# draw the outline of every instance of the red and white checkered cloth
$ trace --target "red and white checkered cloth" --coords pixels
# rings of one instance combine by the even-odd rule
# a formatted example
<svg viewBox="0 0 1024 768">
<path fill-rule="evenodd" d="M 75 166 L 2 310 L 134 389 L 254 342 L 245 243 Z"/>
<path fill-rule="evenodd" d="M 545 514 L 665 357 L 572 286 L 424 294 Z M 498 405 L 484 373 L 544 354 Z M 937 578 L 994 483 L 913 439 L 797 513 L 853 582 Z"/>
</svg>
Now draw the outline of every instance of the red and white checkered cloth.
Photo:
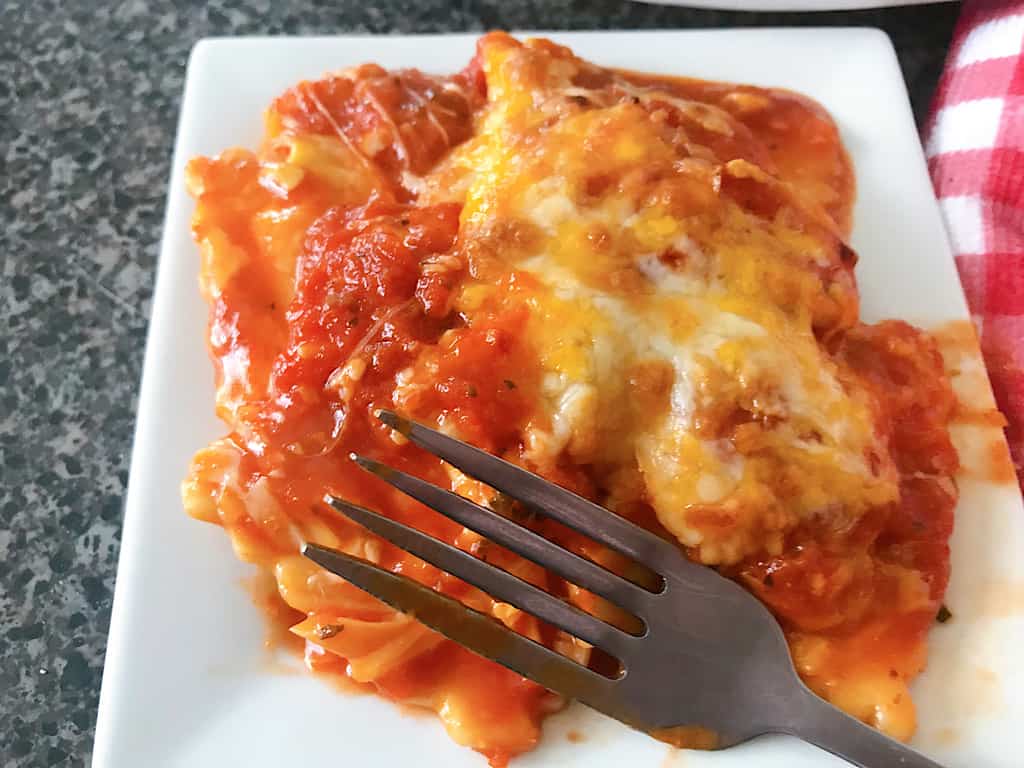
<svg viewBox="0 0 1024 768">
<path fill-rule="evenodd" d="M 968 0 L 963 6 L 926 130 L 925 144 L 931 175 L 947 226 L 967 299 L 981 337 L 982 347 L 999 407 L 1008 420 L 1007 435 L 1019 477 L 1024 485 L 1024 0 Z"/>
</svg>

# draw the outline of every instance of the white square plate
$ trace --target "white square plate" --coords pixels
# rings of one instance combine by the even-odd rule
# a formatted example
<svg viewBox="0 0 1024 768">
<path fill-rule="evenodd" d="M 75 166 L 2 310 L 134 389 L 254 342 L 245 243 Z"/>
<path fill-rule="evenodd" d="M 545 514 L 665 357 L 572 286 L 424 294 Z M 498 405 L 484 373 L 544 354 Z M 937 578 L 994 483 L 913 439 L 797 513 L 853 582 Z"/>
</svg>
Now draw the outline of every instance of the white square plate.
<svg viewBox="0 0 1024 768">
<path fill-rule="evenodd" d="M 300 671 L 284 672 L 264 647 L 265 625 L 241 582 L 251 571 L 235 559 L 223 532 L 185 517 L 178 487 L 192 453 L 225 430 L 213 415 L 214 389 L 204 341 L 207 311 L 197 289 L 198 254 L 189 236 L 190 203 L 182 179 L 187 158 L 259 141 L 262 112 L 274 96 L 298 80 L 365 61 L 446 73 L 460 68 L 472 57 L 475 35 L 423 37 L 207 40 L 196 46 L 190 61 L 169 193 L 168 208 L 145 366 L 93 762 L 94 768 L 331 765 L 484 768 L 484 758 L 449 741 L 435 718 L 410 716 L 374 696 L 347 695 Z M 858 271 L 867 319 L 895 316 L 926 326 L 968 317 L 892 46 L 882 32 L 858 29 L 556 34 L 552 36 L 598 64 L 790 88 L 809 94 L 831 110 L 855 163 L 860 189 L 853 244 L 862 257 Z M 933 631 L 930 668 L 916 686 L 921 725 L 917 746 L 954 766 L 977 768 L 1017 766 L 1024 707 L 1024 518 L 1018 488 L 964 479 L 953 547 L 954 575 L 947 600 L 955 619 Z M 843 765 L 837 759 L 788 737 L 766 738 L 720 753 L 682 753 L 578 706 L 549 720 L 541 748 L 513 763 L 518 768 L 541 766 L 767 768 Z M 581 743 L 569 743 L 570 729 L 582 735 Z"/>
</svg>

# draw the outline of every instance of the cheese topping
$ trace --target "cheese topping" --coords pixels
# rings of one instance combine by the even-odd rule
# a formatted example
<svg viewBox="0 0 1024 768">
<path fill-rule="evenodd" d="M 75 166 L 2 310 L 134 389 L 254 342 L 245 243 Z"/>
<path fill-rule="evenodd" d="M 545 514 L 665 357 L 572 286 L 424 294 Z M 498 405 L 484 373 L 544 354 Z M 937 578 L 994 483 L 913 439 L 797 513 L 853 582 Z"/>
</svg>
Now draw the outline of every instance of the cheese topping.
<svg viewBox="0 0 1024 768">
<path fill-rule="evenodd" d="M 897 498 L 896 471 L 877 435 L 868 397 L 823 348 L 818 337 L 850 313 L 842 304 L 856 301 L 848 272 L 838 269 L 840 242 L 821 211 L 799 201 L 786 185 L 744 159 L 722 165 L 686 153 L 685 131 L 664 128 L 700 117 L 703 127 L 728 136 L 743 129 L 730 115 L 679 99 L 660 100 L 654 115 L 636 87 L 622 88 L 622 98 L 588 101 L 572 83 L 581 70 L 565 59 L 537 60 L 529 49 L 492 46 L 484 59 L 489 101 L 478 137 L 457 150 L 449 164 L 462 166 L 466 185 L 460 237 L 477 281 L 464 287 L 456 305 L 471 325 L 481 306 L 524 301 L 531 311 L 526 333 L 543 367 L 544 418 L 527 435 L 527 458 L 541 466 L 555 464 L 564 450 L 575 462 L 615 468 L 630 462 L 643 472 L 643 495 L 662 523 L 706 563 L 732 563 L 759 549 L 779 551 L 784 533 L 809 517 L 826 517 L 845 529 L 868 508 Z M 733 182 L 755 187 L 730 194 Z"/>
</svg>

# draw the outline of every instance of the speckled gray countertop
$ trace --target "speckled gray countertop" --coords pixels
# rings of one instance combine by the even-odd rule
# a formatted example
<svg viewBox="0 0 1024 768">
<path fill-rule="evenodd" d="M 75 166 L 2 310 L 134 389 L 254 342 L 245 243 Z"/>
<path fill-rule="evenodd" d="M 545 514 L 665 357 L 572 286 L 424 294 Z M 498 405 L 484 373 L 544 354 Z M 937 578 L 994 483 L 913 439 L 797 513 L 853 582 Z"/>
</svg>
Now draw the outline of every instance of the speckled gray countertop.
<svg viewBox="0 0 1024 768">
<path fill-rule="evenodd" d="M 442 32 L 494 28 L 659 28 L 785 25 L 867 25 L 883 27 L 894 39 L 919 122 L 927 111 L 957 14 L 956 4 L 867 12 L 789 15 L 724 13 L 649 6 L 611 0 L 403 0 L 311 2 L 153 2 L 97 3 L 44 0 L 34 3 L 5 2 L 0 11 L 0 535 L 0 766 L 84 766 L 90 755 L 116 565 L 136 399 L 172 147 L 187 56 L 195 40 L 208 35 Z"/>
</svg>

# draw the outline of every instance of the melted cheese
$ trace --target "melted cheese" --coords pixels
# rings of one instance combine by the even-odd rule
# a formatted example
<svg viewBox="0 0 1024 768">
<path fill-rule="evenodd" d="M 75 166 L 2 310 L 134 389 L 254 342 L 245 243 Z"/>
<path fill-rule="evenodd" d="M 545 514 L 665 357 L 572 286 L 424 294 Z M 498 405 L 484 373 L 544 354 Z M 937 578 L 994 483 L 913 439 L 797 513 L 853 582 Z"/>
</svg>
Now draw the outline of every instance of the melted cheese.
<svg viewBox="0 0 1024 768">
<path fill-rule="evenodd" d="M 896 472 L 876 434 L 870 400 L 818 342 L 815 327 L 844 316 L 834 308 L 852 293 L 852 284 L 829 277 L 828 267 L 838 263 L 834 227 L 817 226 L 827 216 L 799 201 L 782 182 L 748 161 L 716 162 L 688 155 L 687 144 L 636 97 L 635 87 L 601 105 L 582 104 L 571 80 L 577 71 L 564 59 L 532 60 L 527 49 L 503 50 L 499 44 L 484 59 L 490 101 L 478 137 L 456 153 L 450 165 L 462 165 L 466 185 L 460 237 L 478 283 L 466 285 L 456 305 L 471 324 L 480 305 L 524 301 L 531 311 L 526 333 L 542 364 L 543 413 L 526 437 L 527 457 L 540 466 L 553 465 L 564 452 L 575 462 L 617 469 L 633 465 L 643 473 L 642 499 L 652 505 L 662 523 L 706 563 L 732 563 L 758 550 L 779 551 L 784 533 L 809 517 L 827 517 L 837 529 L 846 528 L 869 507 L 897 498 Z M 732 133 L 728 113 L 700 110 L 678 98 L 658 109 L 698 113 L 715 133 Z M 723 192 L 723 183 L 754 183 L 775 206 L 765 212 Z M 620 489 L 608 488 L 611 499 L 637 500 Z"/>
</svg>

